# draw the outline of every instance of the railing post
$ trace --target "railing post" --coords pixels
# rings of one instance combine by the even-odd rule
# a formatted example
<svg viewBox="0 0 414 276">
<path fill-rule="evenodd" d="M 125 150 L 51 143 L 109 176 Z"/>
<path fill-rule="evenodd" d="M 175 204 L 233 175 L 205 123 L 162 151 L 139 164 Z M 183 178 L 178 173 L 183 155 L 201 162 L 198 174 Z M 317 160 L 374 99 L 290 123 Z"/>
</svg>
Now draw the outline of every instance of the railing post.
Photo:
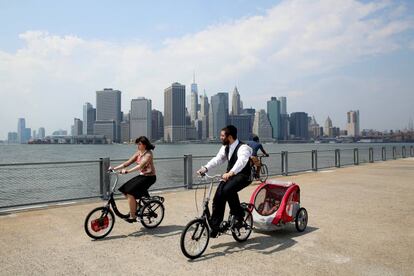
<svg viewBox="0 0 414 276">
<path fill-rule="evenodd" d="M 411 146 L 410 149 L 410 156 L 413 157 L 414 157 L 414 146 Z"/>
<path fill-rule="evenodd" d="M 340 168 L 341 164 L 340 159 L 340 149 L 335 149 L 335 167 Z"/>
<path fill-rule="evenodd" d="M 396 148 L 397 147 L 393 146 L 393 159 L 396 159 Z"/>
<path fill-rule="evenodd" d="M 317 150 L 312 150 L 311 154 L 312 168 L 313 171 L 317 171 L 318 169 Z"/>
<path fill-rule="evenodd" d="M 406 150 L 405 146 L 402 146 L 402 158 L 406 158 Z"/>
<path fill-rule="evenodd" d="M 110 186 L 110 176 L 107 171 L 110 165 L 110 158 L 108 157 L 104 158 L 100 158 L 100 192 L 102 199 L 106 200 L 107 199 L 109 198 Z"/>
<path fill-rule="evenodd" d="M 191 154 L 189 155 L 184 155 L 184 184 L 187 189 L 191 189 L 193 185 L 193 177 L 192 160 L 192 156 Z"/>
<path fill-rule="evenodd" d="M 382 161 L 386 161 L 386 147 L 382 147 Z"/>
<path fill-rule="evenodd" d="M 372 163 L 374 162 L 374 154 L 373 149 L 371 146 L 369 149 L 369 162 Z"/>
<path fill-rule="evenodd" d="M 359 165 L 359 155 L 358 148 L 354 148 L 354 165 Z"/>
<path fill-rule="evenodd" d="M 288 174 L 288 152 L 286 151 L 282 151 L 281 154 L 281 161 L 282 175 L 287 176 Z"/>
</svg>

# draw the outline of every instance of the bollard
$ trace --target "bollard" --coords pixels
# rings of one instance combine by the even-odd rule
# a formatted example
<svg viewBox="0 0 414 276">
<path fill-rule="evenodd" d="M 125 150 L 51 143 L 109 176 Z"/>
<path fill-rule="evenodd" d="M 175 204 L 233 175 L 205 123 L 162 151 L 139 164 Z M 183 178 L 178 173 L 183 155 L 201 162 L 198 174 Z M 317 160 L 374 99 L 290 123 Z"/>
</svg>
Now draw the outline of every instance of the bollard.
<svg viewBox="0 0 414 276">
<path fill-rule="evenodd" d="M 100 158 L 100 190 L 101 198 L 105 200 L 107 200 L 109 198 L 110 188 L 110 176 L 107 171 L 110 165 L 110 158 L 108 157 L 104 158 Z"/>
<path fill-rule="evenodd" d="M 382 161 L 386 161 L 386 147 L 382 147 Z"/>
<path fill-rule="evenodd" d="M 402 158 L 406 158 L 406 150 L 405 146 L 402 146 Z"/>
<path fill-rule="evenodd" d="M 393 150 L 392 155 L 393 153 L 393 159 L 394 159 L 398 158 L 396 156 L 396 148 L 397 147 L 393 146 Z"/>
<path fill-rule="evenodd" d="M 414 157 L 414 146 L 411 146 L 410 149 L 410 156 L 413 157 Z"/>
<path fill-rule="evenodd" d="M 359 155 L 358 148 L 354 148 L 354 165 L 359 165 Z"/>
<path fill-rule="evenodd" d="M 311 154 L 312 168 L 313 171 L 317 171 L 318 169 L 317 154 L 317 150 L 312 150 Z"/>
<path fill-rule="evenodd" d="M 286 151 L 282 151 L 281 154 L 281 161 L 282 175 L 287 176 L 288 174 L 288 152 Z"/>
<path fill-rule="evenodd" d="M 193 177 L 192 160 L 192 156 L 191 154 L 189 155 L 184 155 L 184 184 L 187 189 L 192 189 L 193 183 Z"/>
<path fill-rule="evenodd" d="M 369 149 L 369 163 L 373 163 L 374 161 L 374 154 L 373 149 L 371 146 Z"/>
<path fill-rule="evenodd" d="M 335 149 L 335 167 L 340 168 L 341 164 L 340 159 L 340 149 Z"/>
</svg>

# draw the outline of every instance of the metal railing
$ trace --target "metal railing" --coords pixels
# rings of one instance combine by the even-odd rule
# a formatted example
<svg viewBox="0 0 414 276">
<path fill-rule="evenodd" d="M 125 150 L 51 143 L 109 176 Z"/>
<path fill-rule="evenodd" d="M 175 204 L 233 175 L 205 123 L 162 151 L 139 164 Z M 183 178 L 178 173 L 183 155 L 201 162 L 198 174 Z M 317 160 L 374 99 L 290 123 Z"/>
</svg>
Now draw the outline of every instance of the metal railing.
<svg viewBox="0 0 414 276">
<path fill-rule="evenodd" d="M 111 161 L 108 157 L 90 161 L 54 162 L 25 163 L 11 164 L 0 164 L 0 208 L 6 208 L 53 202 L 59 202 L 91 198 L 105 198 L 109 195 L 111 180 L 107 170 L 110 165 L 115 166 L 126 160 L 116 159 Z M 409 157 L 414 157 L 414 145 L 399 145 L 389 147 L 381 146 L 346 149 L 317 150 L 293 152 L 283 151 L 279 153 L 270 153 L 269 157 L 262 160 L 268 166 L 269 176 L 284 175 L 305 171 L 316 171 L 327 168 L 348 166 Z M 157 182 L 151 187 L 149 191 L 183 188 L 191 189 L 192 187 L 200 184 L 200 180 L 196 175 L 196 170 L 209 161 L 214 156 L 202 156 L 184 155 L 183 157 L 163 158 L 154 158 L 157 175 Z M 119 186 L 132 178 L 135 174 L 127 174 L 120 178 Z M 221 173 L 225 170 L 225 164 L 212 170 L 212 174 Z"/>
</svg>

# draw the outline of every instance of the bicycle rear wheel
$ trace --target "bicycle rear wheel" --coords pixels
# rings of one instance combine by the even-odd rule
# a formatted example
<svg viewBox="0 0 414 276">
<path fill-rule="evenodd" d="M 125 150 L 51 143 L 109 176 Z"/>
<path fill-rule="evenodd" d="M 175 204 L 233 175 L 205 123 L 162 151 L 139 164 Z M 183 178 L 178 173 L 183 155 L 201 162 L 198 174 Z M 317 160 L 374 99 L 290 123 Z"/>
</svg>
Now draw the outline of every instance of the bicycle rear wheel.
<svg viewBox="0 0 414 276">
<path fill-rule="evenodd" d="M 268 169 L 266 164 L 262 164 L 260 171 L 260 180 L 261 182 L 265 182 L 267 180 L 268 176 Z"/>
<path fill-rule="evenodd" d="M 209 242 L 209 238 L 210 232 L 209 228 L 205 220 L 201 219 L 194 219 L 187 224 L 181 235 L 180 244 L 182 252 L 186 257 L 191 259 L 195 259 L 201 256 L 206 249 Z"/>
<path fill-rule="evenodd" d="M 84 227 L 86 234 L 90 237 L 94 239 L 99 239 L 103 238 L 109 234 L 112 230 L 115 222 L 115 218 L 114 214 L 110 208 L 104 207 L 97 207 L 90 212 L 85 218 Z"/>
<path fill-rule="evenodd" d="M 158 226 L 162 221 L 164 217 L 164 213 L 165 209 L 162 203 L 158 200 L 148 200 L 144 205 L 141 210 L 140 219 L 141 222 L 144 227 L 149 228 L 154 228 Z"/>
<path fill-rule="evenodd" d="M 243 227 L 232 229 L 232 235 L 235 240 L 239 242 L 243 242 L 247 240 L 249 237 L 252 231 L 253 227 L 253 219 L 252 215 L 250 211 L 247 207 L 243 207 L 245 213 L 244 216 L 242 226 Z"/>
</svg>

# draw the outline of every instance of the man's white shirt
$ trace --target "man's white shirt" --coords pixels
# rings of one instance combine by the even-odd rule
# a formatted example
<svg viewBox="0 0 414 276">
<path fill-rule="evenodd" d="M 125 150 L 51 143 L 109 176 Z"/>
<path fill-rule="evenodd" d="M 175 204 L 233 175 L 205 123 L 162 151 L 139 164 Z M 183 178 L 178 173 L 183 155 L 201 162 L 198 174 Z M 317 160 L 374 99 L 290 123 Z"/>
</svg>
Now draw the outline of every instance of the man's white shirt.
<svg viewBox="0 0 414 276">
<path fill-rule="evenodd" d="M 234 174 L 238 174 L 246 165 L 252 153 L 252 149 L 247 145 L 246 144 L 242 144 L 239 148 L 237 153 L 238 157 L 237 161 L 236 162 L 229 172 L 233 172 Z M 226 161 L 226 157 L 225 150 L 226 146 L 223 145 L 220 149 L 217 155 L 208 162 L 205 166 L 208 170 L 222 164 Z M 237 138 L 229 147 L 229 151 L 228 160 L 230 160 L 233 154 L 235 149 L 240 142 Z"/>
</svg>

